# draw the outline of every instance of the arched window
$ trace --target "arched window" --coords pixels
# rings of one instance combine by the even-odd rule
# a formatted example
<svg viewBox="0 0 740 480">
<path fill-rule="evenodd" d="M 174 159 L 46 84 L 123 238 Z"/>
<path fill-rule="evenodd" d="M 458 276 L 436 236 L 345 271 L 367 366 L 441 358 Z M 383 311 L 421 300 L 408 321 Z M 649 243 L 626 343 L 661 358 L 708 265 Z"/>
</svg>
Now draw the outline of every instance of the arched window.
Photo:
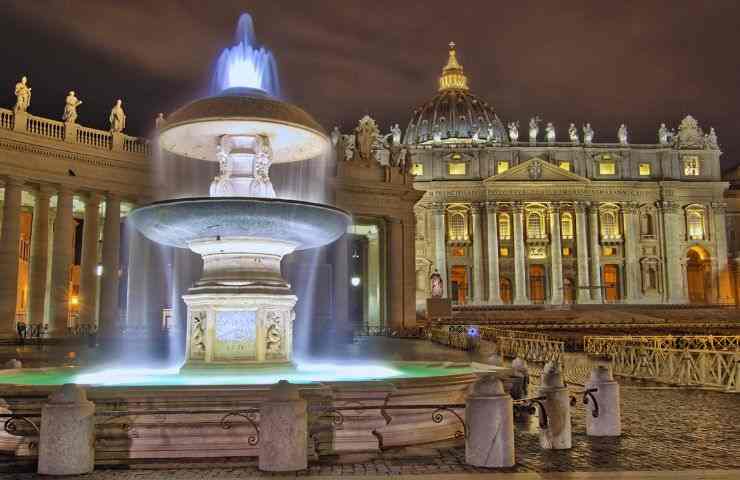
<svg viewBox="0 0 740 480">
<path fill-rule="evenodd" d="M 695 207 L 691 207 L 686 210 L 686 220 L 688 237 L 692 240 L 700 240 L 705 238 L 705 229 L 704 212 L 701 208 Z"/>
<path fill-rule="evenodd" d="M 602 239 L 619 239 L 619 229 L 617 219 L 617 210 L 606 210 L 601 212 L 601 229 Z"/>
<path fill-rule="evenodd" d="M 541 212 L 537 211 L 532 211 L 527 213 L 527 239 L 541 239 L 545 238 L 544 217 Z"/>
<path fill-rule="evenodd" d="M 641 235 L 646 236 L 654 236 L 653 216 L 647 212 L 643 212 L 640 217 L 640 231 Z"/>
<path fill-rule="evenodd" d="M 511 230 L 510 217 L 508 213 L 501 213 L 498 218 L 499 222 L 499 236 L 501 240 L 511 240 Z"/>
<path fill-rule="evenodd" d="M 572 214 L 568 212 L 564 212 L 561 217 L 561 234 L 562 238 L 567 239 L 572 239 L 574 235 L 573 220 Z"/>
</svg>

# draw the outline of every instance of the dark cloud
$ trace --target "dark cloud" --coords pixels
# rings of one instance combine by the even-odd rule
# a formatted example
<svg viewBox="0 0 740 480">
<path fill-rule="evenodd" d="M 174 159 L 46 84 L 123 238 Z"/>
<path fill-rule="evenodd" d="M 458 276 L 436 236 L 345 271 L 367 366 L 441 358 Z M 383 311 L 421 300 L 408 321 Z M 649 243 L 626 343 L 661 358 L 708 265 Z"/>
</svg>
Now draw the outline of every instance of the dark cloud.
<svg viewBox="0 0 740 480">
<path fill-rule="evenodd" d="M 731 49 L 738 43 L 737 21 L 740 5 L 734 1 L 549 2 L 443 1 L 241 1 L 36 1 L 4 2 L 0 25 L 0 85 L 6 85 L 1 105 L 12 105 L 12 86 L 20 75 L 28 74 L 34 89 L 32 112 L 58 118 L 66 91 L 74 88 L 85 102 L 80 111 L 80 122 L 101 127 L 115 98 L 124 98 L 132 133 L 146 134 L 157 111 L 170 111 L 183 102 L 205 92 L 216 55 L 231 42 L 239 12 L 248 11 L 254 16 L 258 39 L 276 53 L 285 96 L 312 112 L 327 128 L 337 123 L 349 130 L 363 113 L 372 113 L 386 129 L 391 122 L 407 123 L 411 110 L 435 94 L 437 77 L 446 57 L 446 43 L 454 39 L 474 92 L 493 103 L 503 120 L 525 119 L 536 114 L 557 124 L 560 137 L 565 137 L 568 123 L 589 121 L 597 127 L 597 140 L 614 140 L 619 123 L 626 122 L 636 142 L 654 142 L 660 121 L 675 126 L 689 112 L 706 128 L 716 126 L 724 150 L 723 165 L 738 164 L 740 117 L 740 70 Z"/>
</svg>

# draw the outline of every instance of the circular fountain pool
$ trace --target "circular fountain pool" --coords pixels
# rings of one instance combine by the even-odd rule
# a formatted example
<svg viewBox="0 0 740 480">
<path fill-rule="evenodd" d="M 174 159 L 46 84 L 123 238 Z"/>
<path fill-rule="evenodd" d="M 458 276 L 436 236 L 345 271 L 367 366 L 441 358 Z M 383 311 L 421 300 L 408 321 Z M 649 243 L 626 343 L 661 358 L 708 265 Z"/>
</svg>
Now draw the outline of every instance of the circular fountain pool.
<svg viewBox="0 0 740 480">
<path fill-rule="evenodd" d="M 47 386 L 54 386 L 70 383 L 93 386 L 114 386 L 131 387 L 144 386 L 175 387 L 180 386 L 261 385 L 272 384 L 282 380 L 300 384 L 312 384 L 330 382 L 356 382 L 419 379 L 471 374 L 473 370 L 470 364 L 460 363 L 401 362 L 393 363 L 362 363 L 342 365 L 314 362 L 298 364 L 294 366 L 282 366 L 245 369 L 227 368 L 214 368 L 204 372 L 196 372 L 180 371 L 179 367 L 168 368 L 89 368 L 71 367 L 13 370 L 0 373 L 0 384 Z"/>
</svg>

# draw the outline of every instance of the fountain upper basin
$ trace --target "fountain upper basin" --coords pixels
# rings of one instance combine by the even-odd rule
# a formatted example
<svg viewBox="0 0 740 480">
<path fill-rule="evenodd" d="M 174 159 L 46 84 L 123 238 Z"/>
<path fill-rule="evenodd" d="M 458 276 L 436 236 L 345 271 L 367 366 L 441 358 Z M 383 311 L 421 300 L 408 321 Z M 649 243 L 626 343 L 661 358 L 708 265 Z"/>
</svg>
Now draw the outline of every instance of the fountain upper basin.
<svg viewBox="0 0 740 480">
<path fill-rule="evenodd" d="M 314 203 L 282 199 L 239 197 L 220 197 L 216 198 L 190 198 L 161 201 L 135 209 L 130 213 L 129 218 L 136 228 L 148 238 L 158 243 L 184 249 L 197 240 L 221 237 L 249 237 L 257 239 L 273 239 L 294 244 L 296 250 L 316 248 L 335 241 L 347 230 L 352 218 L 346 211 L 333 207 Z"/>
</svg>

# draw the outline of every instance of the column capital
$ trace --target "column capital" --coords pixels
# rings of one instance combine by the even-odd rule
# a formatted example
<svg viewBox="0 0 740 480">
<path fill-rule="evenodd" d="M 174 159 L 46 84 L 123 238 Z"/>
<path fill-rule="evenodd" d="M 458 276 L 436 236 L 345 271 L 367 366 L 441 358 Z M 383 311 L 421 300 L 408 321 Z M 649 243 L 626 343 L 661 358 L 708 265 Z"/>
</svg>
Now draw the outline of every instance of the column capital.
<svg viewBox="0 0 740 480">
<path fill-rule="evenodd" d="M 439 202 L 434 202 L 436 203 L 432 203 L 430 208 L 434 214 L 444 214 L 446 208 L 446 204 Z"/>
<path fill-rule="evenodd" d="M 116 201 L 120 202 L 123 200 L 121 195 L 115 192 L 105 192 L 104 196 L 106 202 L 111 201 Z"/>
<path fill-rule="evenodd" d="M 9 187 L 11 186 L 21 188 L 25 186 L 26 182 L 24 178 L 13 176 L 4 176 L 2 179 L 4 187 Z"/>
<path fill-rule="evenodd" d="M 87 193 L 84 197 L 85 203 L 87 205 L 99 205 L 104 198 L 104 195 L 98 192 L 92 191 Z"/>
<path fill-rule="evenodd" d="M 522 213 L 524 209 L 524 205 L 523 202 L 512 202 L 511 204 L 511 208 L 514 213 Z"/>
<path fill-rule="evenodd" d="M 33 193 L 37 196 L 50 198 L 52 196 L 57 192 L 57 188 L 53 185 L 42 183 Z"/>
<path fill-rule="evenodd" d="M 473 202 L 475 203 L 471 203 L 471 210 L 472 214 L 476 215 L 480 215 L 482 210 L 484 206 L 484 203 L 480 202 Z"/>
<path fill-rule="evenodd" d="M 597 202 L 589 202 L 587 205 L 588 210 L 589 214 L 594 215 L 598 215 L 599 209 L 600 204 Z"/>
<path fill-rule="evenodd" d="M 485 201 L 485 206 L 488 213 L 497 213 L 498 209 L 498 203 L 494 201 L 487 201 L 486 203 Z"/>
<path fill-rule="evenodd" d="M 722 214 L 726 213 L 726 210 L 728 206 L 729 205 L 725 202 L 713 202 L 710 204 L 712 208 L 716 213 L 720 213 Z"/>
<path fill-rule="evenodd" d="M 665 213 L 672 214 L 672 213 L 676 213 L 678 209 L 678 205 L 676 202 L 670 201 L 660 201 L 656 203 L 658 208 L 659 209 Z"/>
<path fill-rule="evenodd" d="M 624 213 L 629 214 L 635 214 L 637 211 L 639 207 L 639 203 L 635 202 L 626 202 L 622 203 L 622 209 Z"/>
<path fill-rule="evenodd" d="M 573 202 L 573 206 L 576 213 L 583 214 L 585 213 L 588 206 L 588 202 L 580 201 L 575 201 L 577 202 Z"/>
<path fill-rule="evenodd" d="M 559 215 L 561 208 L 562 210 L 562 205 L 558 202 L 553 202 L 547 205 L 547 211 L 552 214 L 554 213 L 558 213 Z"/>
</svg>

